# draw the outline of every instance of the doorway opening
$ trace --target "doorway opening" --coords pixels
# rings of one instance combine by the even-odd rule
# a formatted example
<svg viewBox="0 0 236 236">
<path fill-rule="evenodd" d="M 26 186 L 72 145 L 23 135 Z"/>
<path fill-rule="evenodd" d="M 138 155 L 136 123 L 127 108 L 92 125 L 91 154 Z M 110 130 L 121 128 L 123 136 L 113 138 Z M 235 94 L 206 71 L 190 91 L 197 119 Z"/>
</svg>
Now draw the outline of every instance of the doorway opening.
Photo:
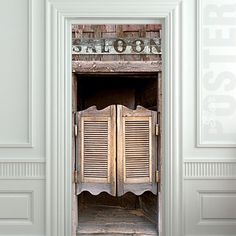
<svg viewBox="0 0 236 236">
<path fill-rule="evenodd" d="M 161 163 L 161 135 L 160 131 L 161 115 L 161 81 L 160 56 L 154 61 L 127 61 L 114 60 L 113 65 L 103 61 L 91 61 L 91 56 L 82 54 L 83 61 L 76 60 L 73 64 L 73 99 L 73 108 L 75 129 L 74 130 L 73 165 L 76 175 L 74 189 L 73 217 L 74 223 L 73 236 L 78 235 L 158 235 L 159 215 L 159 200 L 158 196 L 159 186 L 159 171 Z M 136 151 L 141 147 L 145 149 L 135 154 L 135 163 L 128 164 L 124 164 L 125 171 L 120 174 L 119 154 L 121 147 L 120 141 L 122 134 L 118 132 L 119 120 L 119 109 L 126 111 L 120 120 L 135 115 L 143 120 L 148 119 L 148 135 L 143 122 L 138 120 L 135 127 L 131 125 L 131 130 L 126 137 L 133 138 L 132 145 L 138 140 Z M 103 137 L 103 132 L 111 133 L 110 126 L 106 129 L 100 126 L 93 134 L 90 128 L 99 127 L 94 124 L 103 111 L 109 111 L 113 110 L 111 118 L 116 124 L 112 134 L 115 138 L 114 146 L 114 162 L 111 168 L 114 168 L 113 178 L 109 177 L 110 173 L 101 171 L 104 166 L 109 166 L 109 162 L 102 161 L 103 142 L 107 134 Z M 85 129 L 85 120 L 80 124 L 81 117 L 90 112 L 88 121 L 92 123 L 87 134 L 81 134 Z M 130 167 L 132 177 L 136 176 L 132 181 L 119 183 L 120 176 L 125 174 Z M 91 156 L 87 158 L 88 173 L 85 177 L 86 167 L 80 167 L 85 166 L 86 148 Z M 105 185 L 101 180 L 106 178 L 111 179 L 115 181 L 107 181 Z M 144 145 L 148 136 L 148 147 Z M 89 62 L 83 63 L 86 56 Z M 142 158 L 148 156 L 148 162 Z M 150 125 L 155 122 L 159 126 Z M 151 159 L 151 156 L 156 156 L 156 159 Z M 81 155 L 85 161 L 81 162 Z M 124 147 L 125 153 L 128 144 Z M 145 168 L 149 170 L 146 175 Z M 84 146 L 87 141 L 89 146 Z M 99 176 L 94 178 L 95 173 Z M 138 177 L 143 178 L 141 182 Z M 96 141 L 101 142 L 96 145 Z M 128 151 L 133 150 L 133 146 Z"/>
</svg>

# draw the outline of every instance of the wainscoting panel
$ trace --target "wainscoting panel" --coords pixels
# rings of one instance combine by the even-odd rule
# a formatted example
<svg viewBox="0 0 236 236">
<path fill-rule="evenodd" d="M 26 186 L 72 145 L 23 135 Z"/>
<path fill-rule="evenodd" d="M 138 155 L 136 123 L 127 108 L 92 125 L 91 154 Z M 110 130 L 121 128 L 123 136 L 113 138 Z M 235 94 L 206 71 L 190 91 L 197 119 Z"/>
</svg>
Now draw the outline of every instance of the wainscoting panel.
<svg viewBox="0 0 236 236">
<path fill-rule="evenodd" d="M 202 179 L 198 180 L 189 179 L 184 181 L 184 189 L 185 225 L 185 236 L 202 235 L 206 236 L 209 235 L 231 236 L 235 235 L 236 229 L 236 185 L 236 180 L 221 180 L 217 179 L 213 180 L 206 180 Z"/>
<path fill-rule="evenodd" d="M 13 235 L 44 235 L 45 229 L 45 187 L 44 189 L 45 181 L 43 180 L 32 180 L 28 179 L 20 180 L 4 180 L 0 179 L 0 236 Z"/>
<path fill-rule="evenodd" d="M 211 221 L 214 222 L 227 220 L 233 222 L 231 221 L 236 221 L 236 191 L 199 191 L 200 199 L 200 211 L 201 213 L 200 217 L 201 223 L 203 222 L 207 222 Z"/>
<path fill-rule="evenodd" d="M 11 191 L 7 190 L 6 192 L 1 190 L 0 195 L 0 224 L 19 224 L 25 223 L 32 224 L 32 215 L 33 207 L 32 209 L 33 191 L 22 191 L 24 192 L 18 191 Z"/>
</svg>

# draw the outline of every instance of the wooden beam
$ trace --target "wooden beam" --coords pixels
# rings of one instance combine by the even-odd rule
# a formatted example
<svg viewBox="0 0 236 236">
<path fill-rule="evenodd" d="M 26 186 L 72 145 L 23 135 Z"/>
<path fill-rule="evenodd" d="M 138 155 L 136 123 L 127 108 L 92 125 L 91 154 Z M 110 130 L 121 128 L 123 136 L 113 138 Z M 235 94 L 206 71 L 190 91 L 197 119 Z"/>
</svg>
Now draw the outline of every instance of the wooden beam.
<svg viewBox="0 0 236 236">
<path fill-rule="evenodd" d="M 160 61 L 73 61 L 72 64 L 72 72 L 75 73 L 111 73 L 116 72 L 114 73 L 139 72 L 146 72 L 144 73 L 151 72 L 157 72 L 162 70 L 162 62 Z"/>
</svg>

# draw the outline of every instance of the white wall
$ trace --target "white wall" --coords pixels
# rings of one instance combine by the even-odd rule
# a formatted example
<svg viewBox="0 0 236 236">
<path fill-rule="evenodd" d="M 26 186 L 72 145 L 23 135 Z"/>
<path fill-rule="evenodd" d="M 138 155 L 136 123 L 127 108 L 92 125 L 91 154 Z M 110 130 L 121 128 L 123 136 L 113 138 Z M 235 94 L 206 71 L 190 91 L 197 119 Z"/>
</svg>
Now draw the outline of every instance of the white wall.
<svg viewBox="0 0 236 236">
<path fill-rule="evenodd" d="M 184 16 L 193 17 L 197 22 L 184 18 L 184 45 L 188 45 L 189 49 L 185 51 L 186 67 L 184 65 L 183 98 L 183 134 L 184 142 L 183 146 L 184 172 L 184 197 L 185 219 L 185 235 L 236 235 L 236 152 L 235 148 L 236 144 L 236 52 L 236 2 L 230 0 L 226 1 L 218 0 L 206 0 L 190 1 L 185 1 Z M 207 58 L 208 52 L 211 58 Z M 187 58 L 195 58 L 191 61 Z M 196 51 L 196 44 L 198 47 Z"/>
<path fill-rule="evenodd" d="M 235 0 L 183 0 L 183 87 L 183 102 L 182 106 L 183 116 L 183 142 L 184 232 L 185 236 L 205 235 L 217 235 L 221 236 L 236 235 L 236 90 L 236 5 Z M 46 211 L 45 158 L 45 132 L 45 109 L 45 6 L 43 0 L 0 0 L 0 27 L 1 31 L 0 46 L 0 168 L 0 236 L 11 235 L 46 235 L 45 222 Z M 214 55 L 222 55 L 213 57 L 211 63 L 206 56 L 208 52 Z M 209 15 L 206 13 L 217 10 L 217 14 L 213 12 Z M 208 16 L 217 18 L 211 21 Z"/>
<path fill-rule="evenodd" d="M 2 0 L 0 3 L 0 29 L 1 33 L 0 42 L 0 129 L 0 235 L 45 235 L 45 125 L 45 67 L 44 63 L 45 37 L 44 32 L 45 22 L 44 1 L 39 0 Z"/>
</svg>

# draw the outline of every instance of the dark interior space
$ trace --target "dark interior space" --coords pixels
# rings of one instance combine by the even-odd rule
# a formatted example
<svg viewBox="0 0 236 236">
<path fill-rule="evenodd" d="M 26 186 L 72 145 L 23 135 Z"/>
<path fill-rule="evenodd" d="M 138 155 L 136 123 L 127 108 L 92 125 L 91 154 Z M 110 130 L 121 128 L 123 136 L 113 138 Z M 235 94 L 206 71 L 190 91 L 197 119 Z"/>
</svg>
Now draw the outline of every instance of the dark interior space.
<svg viewBox="0 0 236 236">
<path fill-rule="evenodd" d="M 145 74 L 132 75 L 126 74 L 100 74 L 93 75 L 85 74 L 77 75 L 78 85 L 78 92 L 77 109 L 82 110 L 86 109 L 91 106 L 96 105 L 98 109 L 102 109 L 110 105 L 115 104 L 120 104 L 125 106 L 131 109 L 136 109 L 137 105 L 140 105 L 148 109 L 153 110 L 157 110 L 157 74 L 149 74 L 151 75 Z"/>
</svg>

